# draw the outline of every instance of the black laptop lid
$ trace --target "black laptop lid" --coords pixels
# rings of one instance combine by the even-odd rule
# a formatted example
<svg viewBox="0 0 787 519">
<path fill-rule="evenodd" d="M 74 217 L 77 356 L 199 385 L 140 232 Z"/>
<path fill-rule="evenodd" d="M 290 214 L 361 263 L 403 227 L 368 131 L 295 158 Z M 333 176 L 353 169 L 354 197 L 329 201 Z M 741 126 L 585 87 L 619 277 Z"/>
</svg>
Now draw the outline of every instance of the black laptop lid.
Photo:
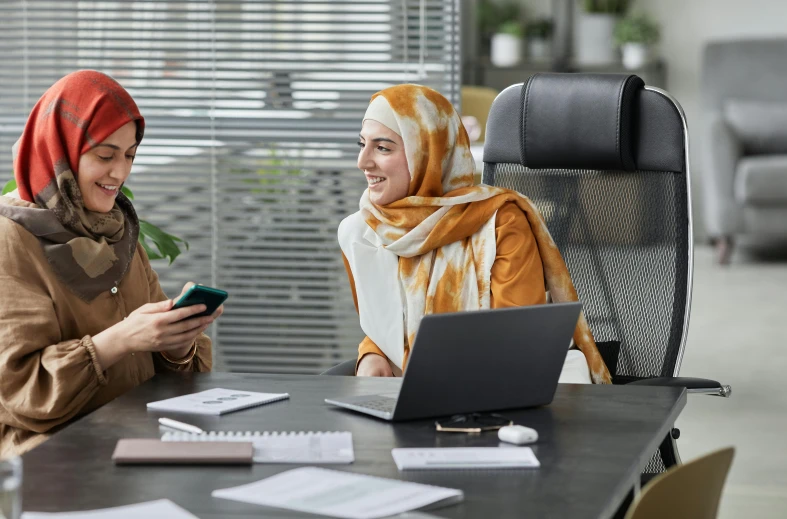
<svg viewBox="0 0 787 519">
<path fill-rule="evenodd" d="M 561 303 L 457 313 L 428 315 L 423 318 L 414 343 L 393 418 L 401 420 L 546 405 L 552 401 L 581 308 L 581 303 Z"/>
</svg>

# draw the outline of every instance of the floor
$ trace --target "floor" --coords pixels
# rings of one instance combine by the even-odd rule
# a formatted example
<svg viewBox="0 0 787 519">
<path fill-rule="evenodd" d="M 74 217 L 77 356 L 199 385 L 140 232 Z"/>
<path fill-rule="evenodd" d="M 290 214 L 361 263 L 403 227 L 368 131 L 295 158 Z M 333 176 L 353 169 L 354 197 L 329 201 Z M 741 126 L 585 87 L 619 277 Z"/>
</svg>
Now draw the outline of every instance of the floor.
<svg viewBox="0 0 787 519">
<path fill-rule="evenodd" d="M 732 386 L 732 396 L 728 399 L 692 394 L 677 424 L 682 433 L 679 443 L 680 454 L 684 462 L 715 449 L 732 445 L 737 450 L 727 482 L 719 514 L 719 519 L 729 519 L 742 517 L 764 519 L 787 517 L 787 394 L 784 377 L 787 372 L 787 354 L 780 349 L 787 347 L 784 331 L 787 321 L 787 255 L 756 256 L 737 251 L 730 266 L 723 267 L 716 264 L 711 248 L 701 247 L 695 252 L 695 274 L 690 331 L 680 375 L 712 378 Z"/>
</svg>

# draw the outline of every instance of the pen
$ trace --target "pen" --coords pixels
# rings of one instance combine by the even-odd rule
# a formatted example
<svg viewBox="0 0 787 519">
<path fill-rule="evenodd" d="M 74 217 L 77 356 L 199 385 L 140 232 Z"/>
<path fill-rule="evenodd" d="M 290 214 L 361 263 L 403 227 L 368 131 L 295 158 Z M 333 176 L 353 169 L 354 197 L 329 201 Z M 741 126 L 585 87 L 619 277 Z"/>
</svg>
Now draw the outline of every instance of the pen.
<svg viewBox="0 0 787 519">
<path fill-rule="evenodd" d="M 200 428 L 196 426 L 188 424 L 174 420 L 166 418 L 159 418 L 159 423 L 164 426 L 177 430 L 184 432 L 198 434 L 204 434 L 205 432 Z"/>
</svg>

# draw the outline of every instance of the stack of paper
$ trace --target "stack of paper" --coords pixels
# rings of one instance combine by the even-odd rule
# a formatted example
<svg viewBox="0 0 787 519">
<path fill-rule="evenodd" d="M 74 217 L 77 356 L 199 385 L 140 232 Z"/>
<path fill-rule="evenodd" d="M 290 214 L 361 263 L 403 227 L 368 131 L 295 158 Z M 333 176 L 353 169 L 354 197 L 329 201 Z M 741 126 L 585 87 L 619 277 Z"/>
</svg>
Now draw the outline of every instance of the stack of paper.
<svg viewBox="0 0 787 519">
<path fill-rule="evenodd" d="M 211 496 L 232 500 L 348 519 L 372 519 L 395 515 L 431 505 L 456 503 L 463 499 L 463 492 L 458 490 L 312 467 L 305 467 L 284 472 L 260 481 L 242 486 L 214 491 Z"/>
<path fill-rule="evenodd" d="M 21 519 L 138 519 L 142 516 L 146 519 L 198 519 L 197 517 L 186 511 L 167 499 L 153 501 L 132 505 L 88 511 L 54 513 L 28 512 L 23 513 Z"/>
</svg>

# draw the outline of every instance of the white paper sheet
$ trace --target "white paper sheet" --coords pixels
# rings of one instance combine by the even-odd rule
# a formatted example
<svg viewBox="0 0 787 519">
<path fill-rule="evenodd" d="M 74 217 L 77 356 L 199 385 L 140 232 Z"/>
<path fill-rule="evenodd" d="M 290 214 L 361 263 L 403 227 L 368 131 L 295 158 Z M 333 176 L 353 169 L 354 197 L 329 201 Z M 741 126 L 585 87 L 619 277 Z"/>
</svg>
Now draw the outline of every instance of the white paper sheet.
<svg viewBox="0 0 787 519">
<path fill-rule="evenodd" d="M 348 519 L 373 519 L 394 515 L 438 503 L 453 503 L 463 500 L 463 492 L 458 490 L 313 467 L 304 467 L 284 472 L 247 485 L 214 491 L 211 496 L 227 499 Z"/>
<path fill-rule="evenodd" d="M 391 450 L 394 460 L 399 470 L 470 469 L 477 468 L 481 469 L 508 468 L 533 468 L 541 466 L 530 447 L 507 448 L 487 447 L 480 448 L 401 448 Z"/>
<path fill-rule="evenodd" d="M 247 391 L 216 388 L 197 393 L 181 396 L 159 401 L 148 403 L 146 407 L 150 410 L 184 413 L 219 415 L 230 412 L 265 404 L 290 398 L 288 393 L 281 394 L 261 393 Z"/>
<path fill-rule="evenodd" d="M 198 519 L 198 518 L 167 499 L 153 501 L 131 505 L 110 508 L 86 511 L 50 513 L 36 512 L 23 512 L 21 519 L 138 519 L 142 517 L 149 519 Z"/>
<path fill-rule="evenodd" d="M 313 464 L 348 464 L 354 462 L 354 452 L 351 432 L 293 432 L 289 433 L 249 432 L 211 432 L 207 434 L 172 433 L 168 432 L 162 436 L 162 441 L 227 441 L 254 442 L 254 463 Z"/>
</svg>

